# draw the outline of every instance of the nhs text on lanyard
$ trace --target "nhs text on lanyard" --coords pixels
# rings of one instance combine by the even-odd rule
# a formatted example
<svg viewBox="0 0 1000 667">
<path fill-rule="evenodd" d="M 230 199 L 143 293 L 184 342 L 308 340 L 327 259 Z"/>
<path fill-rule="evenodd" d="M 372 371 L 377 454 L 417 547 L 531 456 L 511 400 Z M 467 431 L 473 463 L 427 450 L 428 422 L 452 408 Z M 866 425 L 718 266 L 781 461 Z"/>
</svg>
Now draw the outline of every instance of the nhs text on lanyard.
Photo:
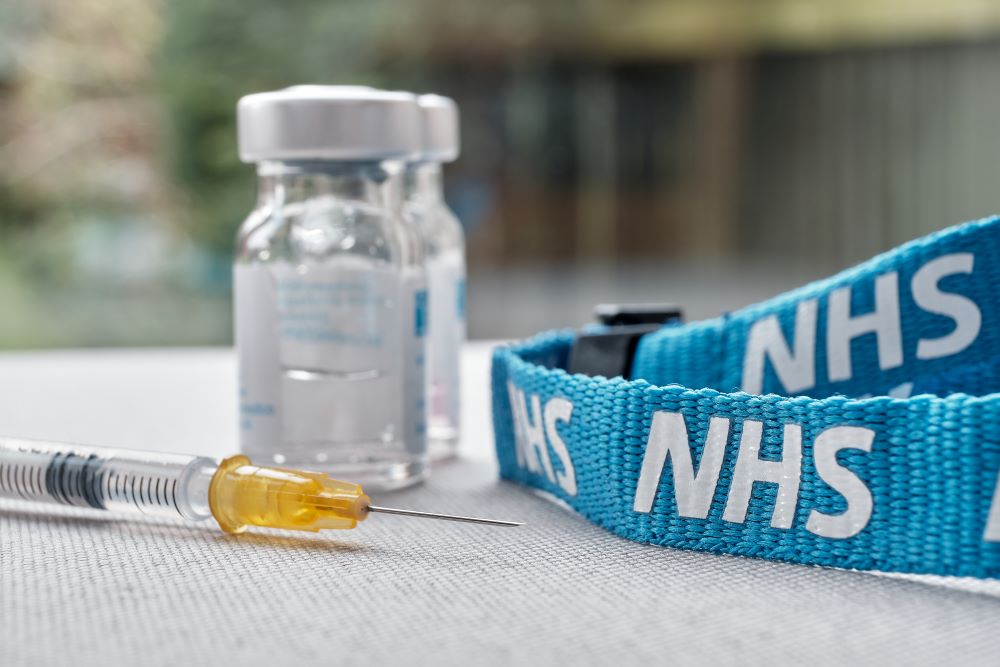
<svg viewBox="0 0 1000 667">
<path fill-rule="evenodd" d="M 1000 341 L 1000 218 L 961 225 L 907 244 L 834 277 L 717 319 L 661 329 L 641 339 L 632 366 L 632 380 L 572 375 L 564 371 L 575 333 L 552 332 L 495 352 L 493 372 L 493 402 L 497 449 L 503 477 L 551 492 L 595 522 L 629 539 L 670 546 L 842 567 L 993 577 L 1000 576 Z"/>
</svg>

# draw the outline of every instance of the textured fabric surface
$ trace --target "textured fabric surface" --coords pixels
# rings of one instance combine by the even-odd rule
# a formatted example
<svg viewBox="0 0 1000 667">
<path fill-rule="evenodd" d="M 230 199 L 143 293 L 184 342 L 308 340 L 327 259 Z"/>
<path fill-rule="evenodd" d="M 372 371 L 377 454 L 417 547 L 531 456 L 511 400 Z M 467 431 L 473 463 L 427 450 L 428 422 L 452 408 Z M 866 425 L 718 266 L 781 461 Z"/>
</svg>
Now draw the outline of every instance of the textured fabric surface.
<svg viewBox="0 0 1000 667">
<path fill-rule="evenodd" d="M 601 526 L 630 539 L 676 547 L 850 568 L 988 577 L 1000 577 L 1000 543 L 984 541 L 984 530 L 1000 467 L 1000 396 L 974 397 L 958 394 L 943 398 L 924 396 L 904 400 L 881 397 L 866 399 L 759 396 L 677 386 L 656 387 L 644 382 L 585 377 L 546 367 L 549 356 L 566 357 L 570 334 L 553 334 L 496 353 L 493 396 L 499 459 L 503 477 L 552 493 Z M 727 494 L 734 479 L 739 446 L 727 446 L 706 518 L 687 518 L 679 513 L 671 472 L 661 473 L 651 513 L 638 513 L 633 507 L 655 412 L 682 414 L 693 461 L 704 461 L 710 419 L 728 418 L 727 442 L 739 444 L 749 422 L 760 423 L 760 457 L 780 462 L 789 425 L 796 429 L 803 453 L 792 525 L 775 528 L 776 484 L 754 484 L 745 521 L 726 521 Z M 818 475 L 812 453 L 813 445 L 825 430 L 838 425 L 866 426 L 876 434 L 871 452 L 848 448 L 838 460 L 863 479 L 873 498 L 873 512 L 864 530 L 848 539 L 829 539 L 810 532 L 806 523 L 814 510 L 830 516 L 845 512 L 844 498 Z M 575 479 L 575 493 L 568 493 L 559 480 L 567 464 L 551 456 L 552 476 L 534 458 L 536 453 L 516 431 L 518 422 L 543 430 L 543 407 L 555 398 L 573 404 L 572 417 L 558 424 Z M 522 415 L 515 418 L 512 403 Z"/>
<path fill-rule="evenodd" d="M 402 506 L 527 520 L 521 529 L 495 529 L 376 516 L 356 531 L 315 536 L 251 534 L 231 538 L 206 527 L 112 519 L 99 512 L 2 503 L 0 516 L 0 665 L 72 665 L 591 664 L 942 664 L 995 664 L 1000 653 L 1000 582 L 913 576 L 885 576 L 682 551 L 625 541 L 516 485 L 496 481 L 487 410 L 487 349 L 478 346 L 466 356 L 465 460 L 440 467 L 424 487 L 379 498 Z M 0 433 L 220 456 L 235 448 L 235 367 L 229 351 L 143 352 L 0 355 Z"/>
<path fill-rule="evenodd" d="M 492 383 L 496 441 L 502 476 L 555 494 L 592 521 L 627 538 L 661 545 L 803 563 L 875 570 L 1000 578 L 1000 542 L 984 538 L 1000 469 L 1000 338 L 1000 264 L 1000 217 L 953 227 L 905 245 L 836 276 L 716 320 L 664 327 L 639 341 L 632 381 L 569 374 L 564 370 L 575 333 L 547 333 L 495 353 Z M 871 330 L 865 332 L 869 345 L 853 345 L 846 376 L 836 383 L 823 377 L 827 363 L 822 333 L 836 291 L 848 299 L 853 317 L 872 317 L 877 282 L 899 305 L 880 313 L 899 333 L 898 359 L 888 369 Z M 806 336 L 816 355 L 797 354 L 817 377 L 799 396 L 784 396 L 785 388 L 769 366 L 762 396 L 739 391 L 751 329 L 771 317 L 788 341 Z M 651 482 L 655 497 L 644 511 L 634 509 L 654 436 L 653 422 L 655 417 L 675 417 L 682 448 L 700 472 L 707 467 L 713 483 L 701 508 L 682 510 L 677 460 Z M 950 299 L 976 311 L 976 332 L 961 350 L 930 358 L 917 352 L 921 344 L 951 336 L 958 320 L 933 311 L 901 285 L 917 284 L 925 268 L 958 258 L 968 261 L 967 267 L 939 278 Z M 832 457 L 860 481 L 874 508 L 852 534 L 822 535 L 808 523 L 816 517 L 837 517 L 849 509 L 844 495 L 820 471 L 818 444 L 825 437 L 845 438 L 846 429 L 867 439 L 863 447 L 856 439 Z M 749 482 L 746 515 L 731 514 L 741 458 L 749 439 L 755 449 L 749 456 L 774 466 L 791 457 L 794 472 L 780 471 L 783 489 L 793 489 L 780 519 L 777 478 Z M 923 395 L 903 399 L 880 395 L 866 399 L 850 398 L 868 392 L 880 394 L 905 381 Z M 714 459 L 708 445 L 710 424 L 722 421 L 721 453 Z M 807 300 L 813 303 L 813 317 L 796 317 Z"/>
</svg>

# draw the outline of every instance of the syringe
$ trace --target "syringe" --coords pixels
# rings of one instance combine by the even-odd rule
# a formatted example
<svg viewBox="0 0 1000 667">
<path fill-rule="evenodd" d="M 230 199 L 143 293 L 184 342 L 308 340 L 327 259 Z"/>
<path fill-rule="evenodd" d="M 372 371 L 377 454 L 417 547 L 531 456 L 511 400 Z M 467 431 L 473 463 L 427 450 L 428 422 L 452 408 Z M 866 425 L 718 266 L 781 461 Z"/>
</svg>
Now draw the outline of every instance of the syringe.
<svg viewBox="0 0 1000 667">
<path fill-rule="evenodd" d="M 319 473 L 254 465 L 246 456 L 238 455 L 219 461 L 204 457 L 81 446 L 0 437 L 0 497 L 152 516 L 182 518 L 195 522 L 214 518 L 226 533 L 240 533 L 250 526 L 310 531 L 355 528 L 371 511 L 500 526 L 517 526 L 521 523 L 373 506 L 360 485 L 336 480 Z"/>
</svg>

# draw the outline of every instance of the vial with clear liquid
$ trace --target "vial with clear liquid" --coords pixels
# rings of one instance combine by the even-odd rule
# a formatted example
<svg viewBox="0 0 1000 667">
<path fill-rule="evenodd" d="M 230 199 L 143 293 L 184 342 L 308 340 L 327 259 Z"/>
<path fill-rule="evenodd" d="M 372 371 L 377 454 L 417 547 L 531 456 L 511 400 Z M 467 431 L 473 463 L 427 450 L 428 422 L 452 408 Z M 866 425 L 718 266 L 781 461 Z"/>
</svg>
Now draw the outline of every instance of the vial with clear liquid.
<svg viewBox="0 0 1000 667">
<path fill-rule="evenodd" d="M 462 225 L 443 199 L 442 163 L 455 160 L 459 153 L 458 111 L 452 99 L 437 95 L 423 95 L 418 98 L 422 117 L 423 148 L 419 159 L 406 164 L 404 217 L 418 231 L 424 247 L 428 278 L 429 306 L 427 385 L 427 415 L 429 450 L 432 461 L 456 456 L 460 435 L 460 352 L 465 339 L 465 245 Z"/>
<path fill-rule="evenodd" d="M 238 233 L 234 274 L 235 333 L 240 375 L 240 449 L 258 461 L 331 472 L 376 489 L 400 488 L 422 479 L 427 471 L 425 358 L 428 314 L 423 245 L 401 218 L 403 167 L 420 149 L 420 118 L 415 96 L 354 87 L 304 86 L 243 97 L 238 106 L 240 157 L 258 165 L 258 202 Z"/>
</svg>

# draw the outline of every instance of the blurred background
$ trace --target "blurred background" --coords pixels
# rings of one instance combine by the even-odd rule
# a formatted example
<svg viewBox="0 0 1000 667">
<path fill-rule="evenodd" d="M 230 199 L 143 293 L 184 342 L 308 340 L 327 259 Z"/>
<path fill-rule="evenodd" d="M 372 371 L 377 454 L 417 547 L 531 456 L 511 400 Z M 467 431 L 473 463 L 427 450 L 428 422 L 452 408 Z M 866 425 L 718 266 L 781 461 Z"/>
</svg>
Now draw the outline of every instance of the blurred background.
<svg viewBox="0 0 1000 667">
<path fill-rule="evenodd" d="M 1000 3 L 982 0 L 756 0 L 504 0 L 283 0 L 0 0 L 0 348 L 78 346 L 227 344 L 231 341 L 230 258 L 236 227 L 253 206 L 254 170 L 236 156 L 234 108 L 240 95 L 300 83 L 358 83 L 447 94 L 457 99 L 463 114 L 463 155 L 447 169 L 448 199 L 465 224 L 469 249 L 469 329 L 472 337 L 510 337 L 584 322 L 596 301 L 676 300 L 695 318 L 714 315 L 825 275 L 913 237 L 1000 209 Z"/>
</svg>

